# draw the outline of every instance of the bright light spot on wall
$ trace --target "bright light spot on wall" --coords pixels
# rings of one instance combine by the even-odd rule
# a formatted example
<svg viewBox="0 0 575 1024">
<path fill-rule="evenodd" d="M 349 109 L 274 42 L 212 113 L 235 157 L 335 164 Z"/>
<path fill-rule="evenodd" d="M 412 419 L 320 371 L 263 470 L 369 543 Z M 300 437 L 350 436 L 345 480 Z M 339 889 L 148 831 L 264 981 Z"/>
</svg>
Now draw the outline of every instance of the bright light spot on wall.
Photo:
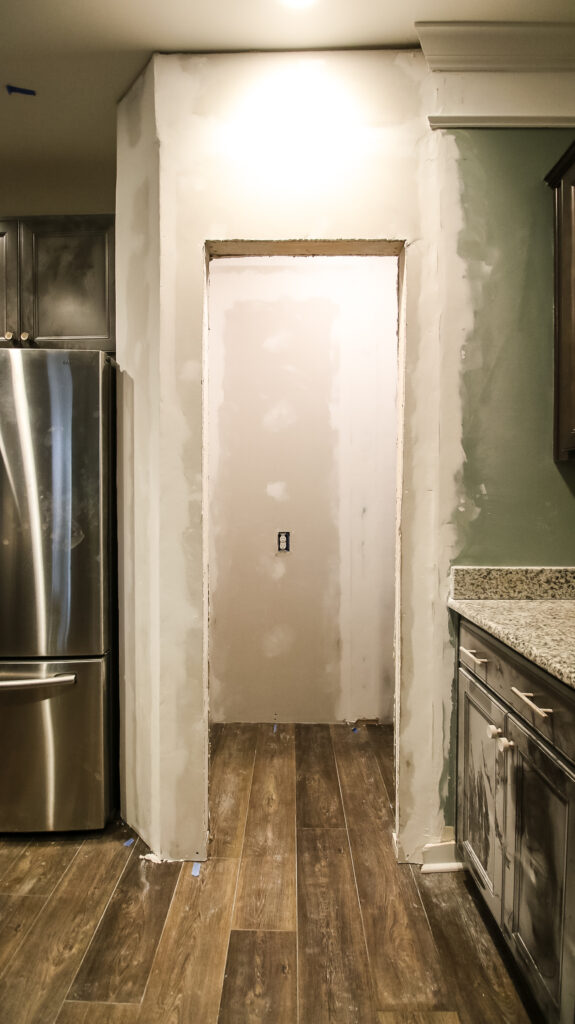
<svg viewBox="0 0 575 1024">
<path fill-rule="evenodd" d="M 282 5 L 293 9 L 303 9 L 312 6 L 317 0 L 280 0 Z"/>
<path fill-rule="evenodd" d="M 222 130 L 221 143 L 222 155 L 247 176 L 252 186 L 267 193 L 280 191 L 285 195 L 316 191 L 341 182 L 364 155 L 367 131 L 362 119 L 359 104 L 345 83 L 328 71 L 321 60 L 301 60 L 289 64 L 261 78 L 243 97 Z"/>
</svg>

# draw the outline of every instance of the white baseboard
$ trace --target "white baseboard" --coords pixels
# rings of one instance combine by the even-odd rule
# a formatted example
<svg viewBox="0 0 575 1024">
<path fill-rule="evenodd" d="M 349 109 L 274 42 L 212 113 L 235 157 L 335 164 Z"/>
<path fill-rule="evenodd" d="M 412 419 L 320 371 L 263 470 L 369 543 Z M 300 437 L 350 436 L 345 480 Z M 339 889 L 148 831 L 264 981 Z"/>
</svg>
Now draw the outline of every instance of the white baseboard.
<svg viewBox="0 0 575 1024">
<path fill-rule="evenodd" d="M 447 841 L 449 842 L 432 843 L 425 845 L 422 851 L 423 857 L 423 861 L 421 869 L 421 873 L 434 873 L 465 870 L 465 865 L 460 859 L 455 841 Z"/>
</svg>

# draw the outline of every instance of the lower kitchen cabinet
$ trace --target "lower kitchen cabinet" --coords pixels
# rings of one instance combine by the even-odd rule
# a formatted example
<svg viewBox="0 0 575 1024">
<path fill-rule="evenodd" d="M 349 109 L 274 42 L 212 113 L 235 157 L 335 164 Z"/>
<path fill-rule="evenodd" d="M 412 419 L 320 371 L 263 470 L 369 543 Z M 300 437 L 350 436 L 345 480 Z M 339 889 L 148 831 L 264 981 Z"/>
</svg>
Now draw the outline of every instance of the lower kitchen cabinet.
<svg viewBox="0 0 575 1024">
<path fill-rule="evenodd" d="M 476 628 L 460 623 L 459 668 L 458 797 L 457 835 L 462 855 L 547 1021 L 572 1024 L 575 1020 L 575 764 L 568 747 L 570 741 L 575 749 L 575 731 L 571 731 L 575 714 L 575 693 Z"/>
<path fill-rule="evenodd" d="M 467 862 L 472 868 L 485 900 L 495 917 L 499 917 L 502 899 L 503 871 L 502 833 L 504 820 L 504 789 L 502 773 L 504 762 L 495 739 L 503 734 L 505 711 L 489 694 L 486 689 L 460 668 L 459 675 L 459 725 L 460 747 L 459 794 L 459 838 Z"/>
<path fill-rule="evenodd" d="M 504 895 L 503 930 L 516 958 L 526 971 L 535 994 L 549 1019 L 574 1022 L 575 1015 L 575 774 L 513 717 L 509 714 L 505 732 L 513 746 L 508 753 L 507 817 Z"/>
</svg>

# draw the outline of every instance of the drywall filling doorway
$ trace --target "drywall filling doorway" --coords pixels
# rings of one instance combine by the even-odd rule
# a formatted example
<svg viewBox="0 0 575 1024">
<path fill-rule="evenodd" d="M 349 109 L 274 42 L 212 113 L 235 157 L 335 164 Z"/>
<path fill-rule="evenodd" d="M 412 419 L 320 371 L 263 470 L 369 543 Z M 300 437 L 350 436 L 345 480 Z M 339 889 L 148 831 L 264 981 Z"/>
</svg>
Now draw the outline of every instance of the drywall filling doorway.
<svg viewBox="0 0 575 1024">
<path fill-rule="evenodd" d="M 334 722 L 361 719 L 393 720 L 396 666 L 393 637 L 396 602 L 399 528 L 396 450 L 399 436 L 398 312 L 403 248 L 400 242 L 212 242 L 207 244 L 207 326 L 204 349 L 204 495 L 208 602 L 206 671 L 208 676 L 211 721 Z"/>
</svg>

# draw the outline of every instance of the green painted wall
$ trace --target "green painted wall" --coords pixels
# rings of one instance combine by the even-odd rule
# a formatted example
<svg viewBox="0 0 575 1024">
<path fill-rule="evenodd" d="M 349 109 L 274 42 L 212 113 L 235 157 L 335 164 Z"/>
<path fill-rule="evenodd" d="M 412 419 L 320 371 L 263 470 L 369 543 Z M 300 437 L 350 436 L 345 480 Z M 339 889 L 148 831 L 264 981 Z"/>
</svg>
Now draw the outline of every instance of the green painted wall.
<svg viewBox="0 0 575 1024">
<path fill-rule="evenodd" d="M 458 255 L 464 260 L 473 309 L 473 326 L 466 339 L 461 365 L 462 435 L 465 461 L 458 485 L 463 498 L 454 511 L 459 543 L 458 564 L 540 564 L 575 565 L 575 464 L 556 466 L 552 456 L 553 295 L 553 196 L 543 177 L 574 139 L 572 130 L 478 130 L 453 132 L 458 146 L 463 222 L 458 244 Z"/>
</svg>

